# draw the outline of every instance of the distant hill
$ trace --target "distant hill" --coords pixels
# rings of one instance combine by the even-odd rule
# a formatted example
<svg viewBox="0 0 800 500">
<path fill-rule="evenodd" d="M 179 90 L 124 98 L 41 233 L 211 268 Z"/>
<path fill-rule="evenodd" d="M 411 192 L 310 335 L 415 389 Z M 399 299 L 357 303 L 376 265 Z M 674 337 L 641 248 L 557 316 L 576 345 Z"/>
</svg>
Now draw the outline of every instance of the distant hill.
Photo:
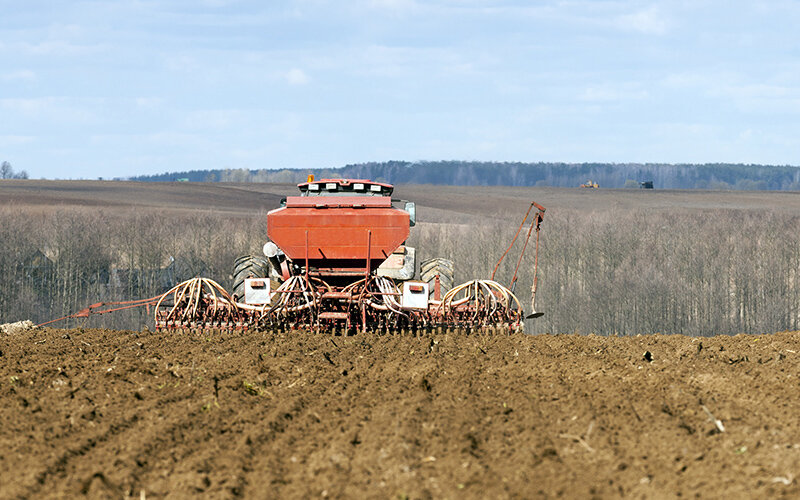
<svg viewBox="0 0 800 500">
<path fill-rule="evenodd" d="M 800 168 L 795 166 L 754 165 L 750 164 L 664 164 L 613 163 L 543 163 L 440 161 L 390 161 L 346 165 L 338 168 L 312 169 L 253 170 L 239 169 L 197 170 L 132 177 L 135 181 L 245 182 L 294 183 L 305 181 L 309 173 L 319 178 L 362 178 L 398 184 L 479 185 L 535 186 L 574 187 L 589 180 L 609 188 L 638 187 L 640 182 L 652 180 L 656 189 L 724 189 L 747 190 L 800 190 Z"/>
</svg>

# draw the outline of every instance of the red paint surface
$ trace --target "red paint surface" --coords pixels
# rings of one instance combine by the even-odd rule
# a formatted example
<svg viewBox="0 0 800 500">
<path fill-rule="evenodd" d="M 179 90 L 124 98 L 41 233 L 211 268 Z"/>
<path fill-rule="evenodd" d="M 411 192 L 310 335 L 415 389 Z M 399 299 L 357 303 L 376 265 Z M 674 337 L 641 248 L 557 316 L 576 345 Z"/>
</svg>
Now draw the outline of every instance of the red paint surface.
<svg viewBox="0 0 800 500">
<path fill-rule="evenodd" d="M 370 267 L 374 269 L 390 256 L 409 236 L 409 213 L 391 207 L 391 200 L 387 197 L 338 197 L 287 197 L 287 206 L 268 213 L 268 236 L 293 262 L 302 263 L 305 259 L 306 230 L 308 231 L 309 265 L 317 268 L 364 269 L 369 254 L 371 260 Z M 371 249 L 366 249 L 371 230 Z"/>
</svg>

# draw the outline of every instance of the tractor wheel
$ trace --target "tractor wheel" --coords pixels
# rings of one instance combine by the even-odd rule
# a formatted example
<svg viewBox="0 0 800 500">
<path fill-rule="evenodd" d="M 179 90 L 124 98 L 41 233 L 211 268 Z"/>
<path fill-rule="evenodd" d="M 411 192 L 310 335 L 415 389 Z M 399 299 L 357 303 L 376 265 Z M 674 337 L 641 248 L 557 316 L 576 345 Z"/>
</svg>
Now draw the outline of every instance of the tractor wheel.
<svg viewBox="0 0 800 500">
<path fill-rule="evenodd" d="M 435 290 L 435 278 L 438 273 L 439 277 L 440 287 L 442 297 L 448 291 L 453 288 L 454 280 L 454 265 L 452 260 L 441 258 L 431 258 L 420 263 L 420 279 L 430 284 L 429 291 L 430 296 L 433 297 Z"/>
<path fill-rule="evenodd" d="M 235 261 L 233 275 L 232 296 L 238 301 L 243 300 L 244 294 L 244 280 L 247 278 L 265 278 L 269 277 L 269 273 L 270 265 L 266 258 L 256 256 L 246 255 L 240 257 Z"/>
</svg>

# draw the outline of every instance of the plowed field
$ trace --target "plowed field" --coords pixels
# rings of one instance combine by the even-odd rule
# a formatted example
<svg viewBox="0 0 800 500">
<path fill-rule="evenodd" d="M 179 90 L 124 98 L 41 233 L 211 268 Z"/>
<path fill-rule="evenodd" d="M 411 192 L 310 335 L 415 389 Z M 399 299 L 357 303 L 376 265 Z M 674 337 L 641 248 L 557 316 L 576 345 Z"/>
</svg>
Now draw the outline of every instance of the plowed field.
<svg viewBox="0 0 800 500">
<path fill-rule="evenodd" d="M 294 497 L 456 498 L 541 497 L 767 497 L 800 495 L 795 475 L 800 469 L 799 342 L 796 333 L 695 339 L 681 336 L 613 337 L 562 335 L 492 337 L 445 334 L 423 337 L 252 333 L 198 334 L 41 329 L 0 337 L 0 498 L 77 497 Z"/>
</svg>

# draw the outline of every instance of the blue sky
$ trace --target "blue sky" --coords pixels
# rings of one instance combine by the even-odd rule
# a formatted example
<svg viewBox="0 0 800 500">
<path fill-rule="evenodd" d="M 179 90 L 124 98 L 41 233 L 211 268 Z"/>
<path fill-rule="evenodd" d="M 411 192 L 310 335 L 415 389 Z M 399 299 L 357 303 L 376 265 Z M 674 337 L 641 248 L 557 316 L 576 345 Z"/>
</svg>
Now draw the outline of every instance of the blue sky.
<svg viewBox="0 0 800 500">
<path fill-rule="evenodd" d="M 785 0 L 743 2 L 693 0 L 657 2 L 634 1 L 342 0 L 261 1 L 213 0 L 24 1 L 0 0 L 0 157 L 34 178 L 96 178 L 215 168 L 333 167 L 356 162 L 395 160 L 440 160 L 653 162 L 800 164 L 800 2 Z"/>
</svg>

